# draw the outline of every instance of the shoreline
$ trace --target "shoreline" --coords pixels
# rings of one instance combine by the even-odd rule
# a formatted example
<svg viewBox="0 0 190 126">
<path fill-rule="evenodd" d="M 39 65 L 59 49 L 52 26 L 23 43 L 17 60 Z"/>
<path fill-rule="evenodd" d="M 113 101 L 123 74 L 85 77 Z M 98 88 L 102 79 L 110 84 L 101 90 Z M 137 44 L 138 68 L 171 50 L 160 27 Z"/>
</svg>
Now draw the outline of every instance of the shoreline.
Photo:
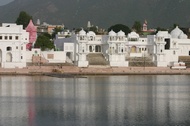
<svg viewBox="0 0 190 126">
<path fill-rule="evenodd" d="M 100 75 L 133 75 L 190 75 L 190 68 L 188 68 L 184 70 L 175 70 L 171 69 L 168 67 L 118 67 L 100 66 L 91 66 L 87 68 L 81 68 L 74 66 L 61 66 L 63 67 L 55 66 L 29 66 L 25 68 L 0 68 L 0 75 L 28 75 L 33 76 L 37 75 L 54 76 L 62 76 L 66 77 L 73 76 L 71 77 L 78 76 L 87 76 L 87 75 L 91 76 Z"/>
</svg>

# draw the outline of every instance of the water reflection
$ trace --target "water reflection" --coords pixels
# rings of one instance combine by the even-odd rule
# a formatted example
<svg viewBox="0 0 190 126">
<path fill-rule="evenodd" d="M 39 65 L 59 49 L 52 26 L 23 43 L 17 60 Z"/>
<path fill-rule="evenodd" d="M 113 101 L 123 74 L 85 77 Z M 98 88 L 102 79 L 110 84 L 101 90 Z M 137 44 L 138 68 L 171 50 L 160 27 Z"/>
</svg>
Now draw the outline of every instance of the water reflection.
<svg viewBox="0 0 190 126">
<path fill-rule="evenodd" d="M 111 76 L 99 77 L 77 78 L 57 78 L 45 77 L 11 76 L 4 76 L 0 77 L 0 125 L 5 126 L 19 125 L 20 126 L 40 126 L 44 125 L 48 126 L 55 125 L 75 125 L 79 126 L 90 125 L 103 125 L 101 126 L 110 125 L 108 126 L 117 125 L 184 125 L 190 125 L 190 87 L 189 82 L 190 80 L 189 76 L 184 75 L 180 76 L 160 76 Z"/>
</svg>

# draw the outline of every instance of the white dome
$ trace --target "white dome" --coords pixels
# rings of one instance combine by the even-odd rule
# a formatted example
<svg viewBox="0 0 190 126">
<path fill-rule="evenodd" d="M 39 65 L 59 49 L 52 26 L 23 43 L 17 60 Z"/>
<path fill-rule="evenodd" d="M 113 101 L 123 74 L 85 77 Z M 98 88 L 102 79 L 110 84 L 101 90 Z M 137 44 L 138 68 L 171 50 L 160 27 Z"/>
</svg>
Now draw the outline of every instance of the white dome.
<svg viewBox="0 0 190 126">
<path fill-rule="evenodd" d="M 182 30 L 177 27 L 179 26 L 176 26 L 176 28 L 172 30 L 170 34 L 171 34 L 172 38 L 180 38 L 181 33 L 183 35 L 184 34 Z"/>
<path fill-rule="evenodd" d="M 182 39 L 187 39 L 188 38 L 186 34 L 180 34 L 179 38 Z"/>
<path fill-rule="evenodd" d="M 96 35 L 93 31 L 89 31 L 87 34 L 87 36 L 96 36 Z"/>
<path fill-rule="evenodd" d="M 86 34 L 86 32 L 82 29 L 79 33 L 80 36 L 85 36 Z"/>
<path fill-rule="evenodd" d="M 137 33 L 133 31 L 134 32 L 132 32 L 128 34 L 128 38 L 139 38 L 139 34 L 137 34 Z"/>
<path fill-rule="evenodd" d="M 121 30 L 116 34 L 119 36 L 125 36 L 125 33 Z"/>
<path fill-rule="evenodd" d="M 116 34 L 112 29 L 109 33 L 109 36 L 116 36 Z"/>
</svg>

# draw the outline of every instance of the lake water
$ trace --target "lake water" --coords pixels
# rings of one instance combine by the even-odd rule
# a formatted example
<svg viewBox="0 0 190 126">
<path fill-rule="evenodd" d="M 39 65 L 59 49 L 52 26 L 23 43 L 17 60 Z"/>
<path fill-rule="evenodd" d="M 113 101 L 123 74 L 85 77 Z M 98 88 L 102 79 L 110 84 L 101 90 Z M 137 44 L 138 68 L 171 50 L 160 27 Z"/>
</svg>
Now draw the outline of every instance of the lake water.
<svg viewBox="0 0 190 126">
<path fill-rule="evenodd" d="M 150 75 L 148 76 L 139 75 L 135 76 L 92 76 L 85 78 L 58 78 L 42 76 L 0 76 L 0 126 L 140 126 L 186 126 L 190 125 L 190 76 L 186 75 Z"/>
</svg>

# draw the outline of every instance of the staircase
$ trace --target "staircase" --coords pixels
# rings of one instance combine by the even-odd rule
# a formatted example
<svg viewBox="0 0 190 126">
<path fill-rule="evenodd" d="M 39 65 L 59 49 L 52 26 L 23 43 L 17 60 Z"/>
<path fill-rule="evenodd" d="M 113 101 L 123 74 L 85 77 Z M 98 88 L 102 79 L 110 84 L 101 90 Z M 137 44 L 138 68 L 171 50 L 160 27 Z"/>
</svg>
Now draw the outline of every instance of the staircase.
<svg viewBox="0 0 190 126">
<path fill-rule="evenodd" d="M 109 62 L 105 60 L 105 59 L 102 53 L 90 53 L 92 54 L 88 54 L 87 57 L 87 61 L 89 61 L 89 65 L 109 65 Z"/>
<path fill-rule="evenodd" d="M 32 56 L 32 63 L 41 63 L 42 64 L 50 62 L 49 61 L 43 57 L 41 56 Z"/>
<path fill-rule="evenodd" d="M 151 60 L 150 58 L 146 57 L 131 57 L 126 59 L 128 62 L 129 60 L 129 66 L 138 67 L 154 67 L 155 65 Z"/>
</svg>

